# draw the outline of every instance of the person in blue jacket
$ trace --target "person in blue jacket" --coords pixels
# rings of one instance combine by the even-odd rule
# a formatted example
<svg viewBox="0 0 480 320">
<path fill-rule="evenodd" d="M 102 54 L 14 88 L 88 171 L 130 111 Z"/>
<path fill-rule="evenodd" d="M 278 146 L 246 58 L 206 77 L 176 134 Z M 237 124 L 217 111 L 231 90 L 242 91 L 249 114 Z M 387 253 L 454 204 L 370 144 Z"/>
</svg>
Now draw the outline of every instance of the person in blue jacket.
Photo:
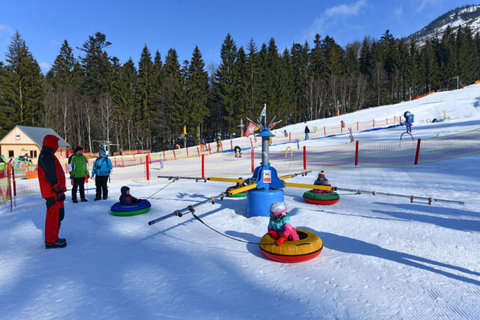
<svg viewBox="0 0 480 320">
<path fill-rule="evenodd" d="M 99 155 L 95 161 L 93 166 L 91 178 L 95 177 L 96 192 L 96 196 L 93 200 L 100 200 L 102 197 L 102 191 L 104 200 L 108 198 L 108 194 L 107 183 L 110 173 L 112 169 L 112 163 L 103 149 L 99 149 Z"/>
</svg>

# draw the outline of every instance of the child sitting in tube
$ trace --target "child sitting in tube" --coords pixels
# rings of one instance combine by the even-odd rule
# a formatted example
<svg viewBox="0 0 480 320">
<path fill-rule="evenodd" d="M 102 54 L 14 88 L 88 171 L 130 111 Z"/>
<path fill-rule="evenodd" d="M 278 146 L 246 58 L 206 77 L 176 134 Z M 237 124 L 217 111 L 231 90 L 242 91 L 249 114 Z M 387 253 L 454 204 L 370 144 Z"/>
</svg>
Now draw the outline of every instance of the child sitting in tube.
<svg viewBox="0 0 480 320">
<path fill-rule="evenodd" d="M 127 186 L 123 186 L 121 189 L 121 195 L 119 199 L 121 205 L 130 205 L 135 204 L 141 201 L 141 199 L 138 199 L 130 195 L 130 188 Z"/>
<path fill-rule="evenodd" d="M 268 232 L 271 237 L 276 240 L 276 245 L 280 246 L 287 240 L 291 240 L 296 241 L 300 239 L 294 227 L 290 223 L 290 218 L 288 213 L 287 208 L 284 202 L 273 202 L 270 207 L 270 218 L 268 228 Z"/>
<path fill-rule="evenodd" d="M 325 186 L 331 186 L 328 182 L 328 180 L 325 175 L 324 171 L 322 169 L 318 175 L 317 179 L 315 180 L 314 185 Z M 315 190 L 311 190 L 315 193 L 331 193 L 334 191 L 330 190 L 321 190 L 313 189 Z"/>
</svg>

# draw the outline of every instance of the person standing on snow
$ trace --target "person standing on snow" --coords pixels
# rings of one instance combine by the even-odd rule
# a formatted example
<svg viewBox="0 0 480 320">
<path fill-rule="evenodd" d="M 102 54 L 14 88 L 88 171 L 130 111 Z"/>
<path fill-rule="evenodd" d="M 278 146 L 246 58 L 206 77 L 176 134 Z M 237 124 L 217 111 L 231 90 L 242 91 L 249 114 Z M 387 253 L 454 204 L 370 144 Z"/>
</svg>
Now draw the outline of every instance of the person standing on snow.
<svg viewBox="0 0 480 320">
<path fill-rule="evenodd" d="M 72 197 L 72 203 L 78 203 L 77 196 L 77 189 L 79 189 L 80 197 L 82 202 L 86 202 L 89 201 L 85 197 L 84 186 L 86 177 L 89 178 L 88 166 L 88 162 L 86 158 L 83 154 L 83 148 L 77 147 L 74 149 L 77 150 L 73 156 L 70 164 L 72 168 L 69 168 L 70 172 L 71 179 L 73 179 L 73 185 L 71 193 Z"/>
<path fill-rule="evenodd" d="M 309 138 L 310 129 L 309 128 L 307 124 L 305 127 L 305 140 L 308 140 Z"/>
<path fill-rule="evenodd" d="M 38 166 L 38 177 L 42 198 L 46 199 L 46 208 L 47 206 L 45 225 L 45 248 L 61 248 L 66 246 L 66 239 L 58 237 L 61 223 L 64 217 L 64 204 L 66 187 L 65 182 L 65 174 L 60 163 L 54 154 L 58 148 L 58 142 L 59 138 L 53 135 L 46 135 L 43 141 L 42 149 L 39 155 Z"/>
<path fill-rule="evenodd" d="M 107 180 L 108 182 L 109 175 L 112 168 L 112 163 L 103 149 L 99 149 L 99 155 L 95 161 L 93 167 L 91 177 L 95 177 L 96 193 L 95 201 L 100 200 L 103 192 L 103 198 L 105 201 L 108 197 Z"/>
</svg>

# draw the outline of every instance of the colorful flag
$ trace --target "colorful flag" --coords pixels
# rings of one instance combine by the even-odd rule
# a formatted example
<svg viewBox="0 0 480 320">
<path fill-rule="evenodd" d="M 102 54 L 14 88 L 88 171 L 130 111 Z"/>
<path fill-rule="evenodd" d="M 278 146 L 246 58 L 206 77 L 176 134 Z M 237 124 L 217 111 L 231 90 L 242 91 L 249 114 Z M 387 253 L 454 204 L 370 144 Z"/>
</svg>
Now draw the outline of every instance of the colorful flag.
<svg viewBox="0 0 480 320">
<path fill-rule="evenodd" d="M 245 132 L 245 136 L 247 137 L 255 131 L 257 127 L 257 124 L 256 124 L 252 122 L 250 122 Z"/>
<path fill-rule="evenodd" d="M 264 117 L 266 117 L 266 103 L 259 117 L 259 122 L 261 122 L 261 119 Z"/>
<path fill-rule="evenodd" d="M 271 130 L 274 126 L 280 122 L 281 121 L 276 121 L 270 124 L 268 129 Z"/>
</svg>

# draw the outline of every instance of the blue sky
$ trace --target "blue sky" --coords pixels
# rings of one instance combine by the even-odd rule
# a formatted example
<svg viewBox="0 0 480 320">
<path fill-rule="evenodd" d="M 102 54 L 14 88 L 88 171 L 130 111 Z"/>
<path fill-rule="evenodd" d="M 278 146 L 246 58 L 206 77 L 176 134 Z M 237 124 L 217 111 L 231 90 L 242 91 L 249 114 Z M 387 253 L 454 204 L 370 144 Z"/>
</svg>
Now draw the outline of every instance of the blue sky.
<svg viewBox="0 0 480 320">
<path fill-rule="evenodd" d="M 112 44 L 107 51 L 124 62 L 130 57 L 137 63 L 142 49 L 146 43 L 152 54 L 158 50 L 164 60 L 169 48 L 176 48 L 181 61 L 190 60 L 194 47 L 198 45 L 207 65 L 218 64 L 220 48 L 226 34 L 230 33 L 238 46 L 245 46 L 252 37 L 258 47 L 274 38 L 281 52 L 296 42 L 304 43 L 307 39 L 311 44 L 314 34 L 330 35 L 342 46 L 368 36 L 378 39 L 388 28 L 397 39 L 417 31 L 442 14 L 456 7 L 474 3 L 454 0 L 413 0 L 391 1 L 369 0 L 338 1 L 328 0 L 283 0 L 203 1 L 199 0 L 135 1 L 85 0 L 81 1 L 59 0 L 27 0 L 11 1 L 1 0 L 0 5 L 0 61 L 4 61 L 8 45 L 14 32 L 18 30 L 44 71 L 48 70 L 58 53 L 62 42 L 66 39 L 73 48 L 81 47 L 88 37 L 98 31 L 104 33 Z M 81 53 L 75 50 L 76 57 Z"/>
</svg>

